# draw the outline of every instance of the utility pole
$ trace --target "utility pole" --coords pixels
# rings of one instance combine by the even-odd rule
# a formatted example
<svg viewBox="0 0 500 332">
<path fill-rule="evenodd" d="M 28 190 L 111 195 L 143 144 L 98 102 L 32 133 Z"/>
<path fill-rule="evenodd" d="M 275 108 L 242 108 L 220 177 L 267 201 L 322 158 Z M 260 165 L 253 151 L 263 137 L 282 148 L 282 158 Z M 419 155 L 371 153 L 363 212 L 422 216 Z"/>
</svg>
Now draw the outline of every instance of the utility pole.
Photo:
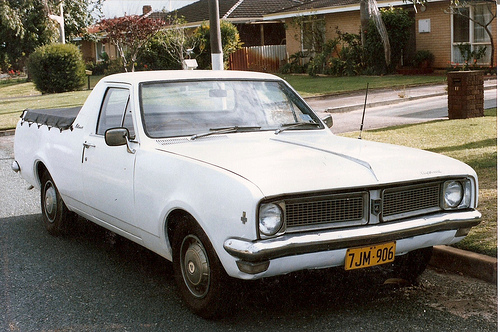
<svg viewBox="0 0 500 332">
<path fill-rule="evenodd" d="M 218 0 L 209 0 L 209 11 L 210 33 L 211 59 L 212 63 L 212 70 L 223 70 L 224 68 L 222 47 L 220 27 L 219 14 L 219 5 Z"/>
<path fill-rule="evenodd" d="M 50 18 L 58 22 L 59 26 L 60 34 L 60 42 L 63 44 L 65 44 L 65 26 L 64 21 L 63 4 L 61 0 L 60 7 L 60 16 L 54 15 L 49 15 L 49 19 Z"/>
</svg>

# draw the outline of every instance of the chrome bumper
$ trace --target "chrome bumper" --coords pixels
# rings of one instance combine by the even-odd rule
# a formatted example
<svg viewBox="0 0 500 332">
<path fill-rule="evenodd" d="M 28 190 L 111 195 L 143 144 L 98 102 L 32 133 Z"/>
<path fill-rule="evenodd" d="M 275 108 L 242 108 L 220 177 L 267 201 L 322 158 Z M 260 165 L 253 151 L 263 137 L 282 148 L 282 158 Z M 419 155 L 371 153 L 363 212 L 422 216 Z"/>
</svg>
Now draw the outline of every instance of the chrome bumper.
<svg viewBox="0 0 500 332">
<path fill-rule="evenodd" d="M 442 213 L 398 222 L 370 225 L 348 229 L 338 229 L 318 232 L 287 234 L 276 238 L 253 241 L 235 238 L 230 238 L 224 242 L 224 247 L 227 252 L 234 257 L 250 264 L 264 262 L 274 259 L 288 256 L 369 245 L 379 243 L 399 240 L 442 231 L 459 230 L 467 229 L 480 223 L 481 214 L 476 209 L 467 211 Z"/>
</svg>

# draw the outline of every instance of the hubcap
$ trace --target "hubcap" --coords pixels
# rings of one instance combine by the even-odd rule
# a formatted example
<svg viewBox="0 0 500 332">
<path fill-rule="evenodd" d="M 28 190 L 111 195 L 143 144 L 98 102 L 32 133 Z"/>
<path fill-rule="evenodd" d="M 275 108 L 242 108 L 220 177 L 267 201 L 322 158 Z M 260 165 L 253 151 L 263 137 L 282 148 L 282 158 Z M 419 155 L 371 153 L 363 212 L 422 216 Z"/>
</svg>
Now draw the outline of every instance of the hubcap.
<svg viewBox="0 0 500 332">
<path fill-rule="evenodd" d="M 51 182 L 47 182 L 45 186 L 45 200 L 44 204 L 45 208 L 45 213 L 49 221 L 49 222 L 53 223 L 54 222 L 57 209 L 57 194 L 55 189 Z"/>
<path fill-rule="evenodd" d="M 189 235 L 184 240 L 181 247 L 181 262 L 182 275 L 185 283 L 189 290 L 195 297 L 202 298 L 208 293 L 210 280 L 210 270 L 208 258 L 204 247 L 200 240 L 195 235 Z"/>
</svg>

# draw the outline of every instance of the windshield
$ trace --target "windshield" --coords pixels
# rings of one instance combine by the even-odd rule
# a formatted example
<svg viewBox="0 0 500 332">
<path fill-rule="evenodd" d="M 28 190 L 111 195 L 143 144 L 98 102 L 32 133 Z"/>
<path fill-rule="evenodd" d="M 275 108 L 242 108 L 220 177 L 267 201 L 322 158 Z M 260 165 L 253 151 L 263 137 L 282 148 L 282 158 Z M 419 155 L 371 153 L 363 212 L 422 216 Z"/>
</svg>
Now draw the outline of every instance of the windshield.
<svg viewBox="0 0 500 332">
<path fill-rule="evenodd" d="M 143 83 L 140 88 L 141 113 L 146 134 L 153 138 L 200 135 L 223 128 L 235 127 L 242 128 L 252 128 L 252 130 L 273 130 L 299 123 L 311 123 L 317 126 L 302 126 L 290 127 L 298 130 L 323 128 L 320 121 L 293 91 L 280 81 L 272 81 L 208 80 L 204 81 L 163 82 Z"/>
</svg>

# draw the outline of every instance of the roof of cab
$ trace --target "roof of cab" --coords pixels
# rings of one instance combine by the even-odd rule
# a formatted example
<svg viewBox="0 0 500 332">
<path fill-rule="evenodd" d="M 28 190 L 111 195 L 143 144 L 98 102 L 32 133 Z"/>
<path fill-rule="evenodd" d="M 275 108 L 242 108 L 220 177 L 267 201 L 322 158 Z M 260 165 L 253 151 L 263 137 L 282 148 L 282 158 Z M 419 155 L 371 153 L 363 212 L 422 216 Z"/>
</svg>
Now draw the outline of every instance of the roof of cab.
<svg viewBox="0 0 500 332">
<path fill-rule="evenodd" d="M 264 73 L 245 71 L 215 70 L 166 70 L 162 71 L 144 71 L 114 74 L 103 78 L 103 81 L 112 82 L 120 82 L 132 84 L 137 84 L 142 82 L 178 80 L 215 79 L 240 79 L 245 80 L 250 79 L 277 80 L 281 80 L 280 78 L 274 75 Z"/>
</svg>

